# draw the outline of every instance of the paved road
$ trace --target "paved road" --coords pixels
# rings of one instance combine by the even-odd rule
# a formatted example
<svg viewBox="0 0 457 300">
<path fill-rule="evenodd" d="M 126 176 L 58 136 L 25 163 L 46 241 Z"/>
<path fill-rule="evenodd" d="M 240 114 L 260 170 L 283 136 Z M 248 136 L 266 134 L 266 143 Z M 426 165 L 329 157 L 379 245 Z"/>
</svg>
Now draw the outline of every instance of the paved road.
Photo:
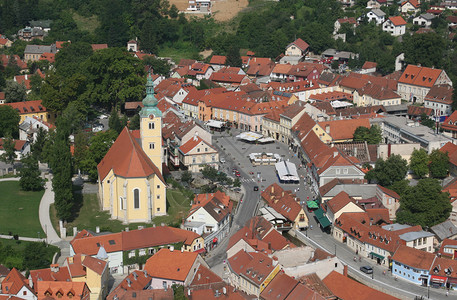
<svg viewBox="0 0 457 300">
<path fill-rule="evenodd" d="M 50 215 L 50 206 L 54 201 L 54 193 L 52 189 L 52 183 L 50 178 L 45 184 L 45 192 L 40 203 L 39 210 L 39 218 L 42 229 L 46 233 L 47 237 L 47 243 L 52 244 L 60 242 L 61 240 L 59 236 L 53 227 L 51 222 Z"/>
</svg>

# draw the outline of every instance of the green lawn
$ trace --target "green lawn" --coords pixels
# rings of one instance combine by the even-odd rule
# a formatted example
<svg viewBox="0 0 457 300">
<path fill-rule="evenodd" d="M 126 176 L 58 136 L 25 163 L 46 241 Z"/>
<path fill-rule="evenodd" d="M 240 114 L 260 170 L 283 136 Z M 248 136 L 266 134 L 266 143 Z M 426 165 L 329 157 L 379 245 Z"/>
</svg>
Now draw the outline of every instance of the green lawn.
<svg viewBox="0 0 457 300">
<path fill-rule="evenodd" d="M 90 33 L 94 33 L 95 29 L 99 26 L 100 23 L 97 17 L 97 16 L 94 15 L 90 17 L 85 17 L 80 15 L 75 12 L 73 12 L 73 18 L 78 28 L 79 29 L 83 31 L 87 31 Z"/>
<path fill-rule="evenodd" d="M 151 223 L 132 223 L 128 225 L 122 224 L 122 222 L 117 220 L 111 220 L 108 211 L 101 211 L 98 200 L 97 194 L 83 194 L 83 200 L 81 208 L 74 221 L 70 222 L 66 225 L 68 235 L 72 235 L 73 231 L 73 227 L 77 227 L 79 231 L 83 229 L 95 230 L 98 225 L 102 231 L 119 232 L 127 227 L 131 229 L 136 229 L 139 225 L 147 227 L 152 226 L 152 223 L 159 225 L 163 223 L 167 225 L 176 224 L 180 224 L 183 217 L 185 217 L 190 208 L 190 200 L 186 197 L 178 190 L 171 190 L 167 190 L 167 209 L 168 215 L 154 218 Z M 58 220 L 56 216 L 54 206 L 51 206 L 51 216 L 52 222 L 58 233 Z"/>
<path fill-rule="evenodd" d="M 177 42 L 170 46 L 164 46 L 160 49 L 159 50 L 157 55 L 161 57 L 168 57 L 172 58 L 177 64 L 182 59 L 197 59 L 199 54 L 198 50 L 189 42 Z"/>
<path fill-rule="evenodd" d="M 39 208 L 39 204 L 44 191 L 38 192 L 25 192 L 20 190 L 18 181 L 8 181 L 4 182 L 0 182 L 0 189 L 1 193 L 0 200 L 0 234 L 4 234 L 8 235 L 9 233 L 16 234 L 20 236 L 37 238 L 38 234 L 42 238 L 45 236 L 40 225 L 38 212 Z"/>
</svg>

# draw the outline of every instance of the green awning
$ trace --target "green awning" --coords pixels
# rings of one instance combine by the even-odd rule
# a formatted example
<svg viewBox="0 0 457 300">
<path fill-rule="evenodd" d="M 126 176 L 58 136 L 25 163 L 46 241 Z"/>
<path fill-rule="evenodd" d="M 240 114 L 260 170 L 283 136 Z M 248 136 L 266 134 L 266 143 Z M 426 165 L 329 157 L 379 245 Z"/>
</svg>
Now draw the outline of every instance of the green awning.
<svg viewBox="0 0 457 300">
<path fill-rule="evenodd" d="M 322 208 L 320 208 L 314 211 L 314 212 L 317 219 L 323 229 L 330 226 L 331 224 L 331 223 L 326 216 L 325 216 L 323 211 Z"/>
<path fill-rule="evenodd" d="M 312 201 L 307 201 L 307 206 L 310 208 L 314 208 L 312 209 L 316 208 L 319 208 L 319 206 L 315 201 L 311 200 Z"/>
<path fill-rule="evenodd" d="M 372 252 L 370 252 L 370 255 L 373 257 L 380 258 L 378 259 L 384 260 L 385 257 L 376 253 Z"/>
</svg>

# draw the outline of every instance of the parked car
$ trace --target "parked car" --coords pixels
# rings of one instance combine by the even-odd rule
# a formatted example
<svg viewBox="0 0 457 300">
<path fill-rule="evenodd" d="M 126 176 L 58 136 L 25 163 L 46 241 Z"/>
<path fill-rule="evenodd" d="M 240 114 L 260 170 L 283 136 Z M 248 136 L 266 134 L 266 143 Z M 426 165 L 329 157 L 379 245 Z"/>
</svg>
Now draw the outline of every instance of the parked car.
<svg viewBox="0 0 457 300">
<path fill-rule="evenodd" d="M 258 186 L 254 186 L 254 191 L 258 191 L 259 189 L 259 187 Z"/>
<path fill-rule="evenodd" d="M 360 270 L 365 273 L 368 274 L 372 274 L 373 272 L 373 270 L 371 266 L 363 266 L 359 268 L 361 269 Z"/>
<path fill-rule="evenodd" d="M 241 177 L 241 174 L 237 171 L 236 170 L 235 174 L 237 177 Z"/>
<path fill-rule="evenodd" d="M 104 114 L 101 114 L 99 117 L 99 119 L 108 119 L 108 116 Z"/>
<path fill-rule="evenodd" d="M 226 161 L 224 157 L 221 157 L 220 160 L 221 163 L 225 163 Z"/>
</svg>

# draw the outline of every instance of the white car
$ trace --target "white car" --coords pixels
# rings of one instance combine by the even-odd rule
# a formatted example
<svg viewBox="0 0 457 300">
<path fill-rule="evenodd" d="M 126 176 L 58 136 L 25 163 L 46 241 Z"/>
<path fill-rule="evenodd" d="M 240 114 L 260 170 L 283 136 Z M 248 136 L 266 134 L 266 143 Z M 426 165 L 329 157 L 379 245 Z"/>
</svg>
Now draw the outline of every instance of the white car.
<svg viewBox="0 0 457 300">
<path fill-rule="evenodd" d="M 99 117 L 99 119 L 106 119 L 109 117 L 107 115 L 103 114 L 102 113 Z"/>
<path fill-rule="evenodd" d="M 225 163 L 226 162 L 225 158 L 221 157 L 220 160 L 221 163 Z"/>
</svg>

